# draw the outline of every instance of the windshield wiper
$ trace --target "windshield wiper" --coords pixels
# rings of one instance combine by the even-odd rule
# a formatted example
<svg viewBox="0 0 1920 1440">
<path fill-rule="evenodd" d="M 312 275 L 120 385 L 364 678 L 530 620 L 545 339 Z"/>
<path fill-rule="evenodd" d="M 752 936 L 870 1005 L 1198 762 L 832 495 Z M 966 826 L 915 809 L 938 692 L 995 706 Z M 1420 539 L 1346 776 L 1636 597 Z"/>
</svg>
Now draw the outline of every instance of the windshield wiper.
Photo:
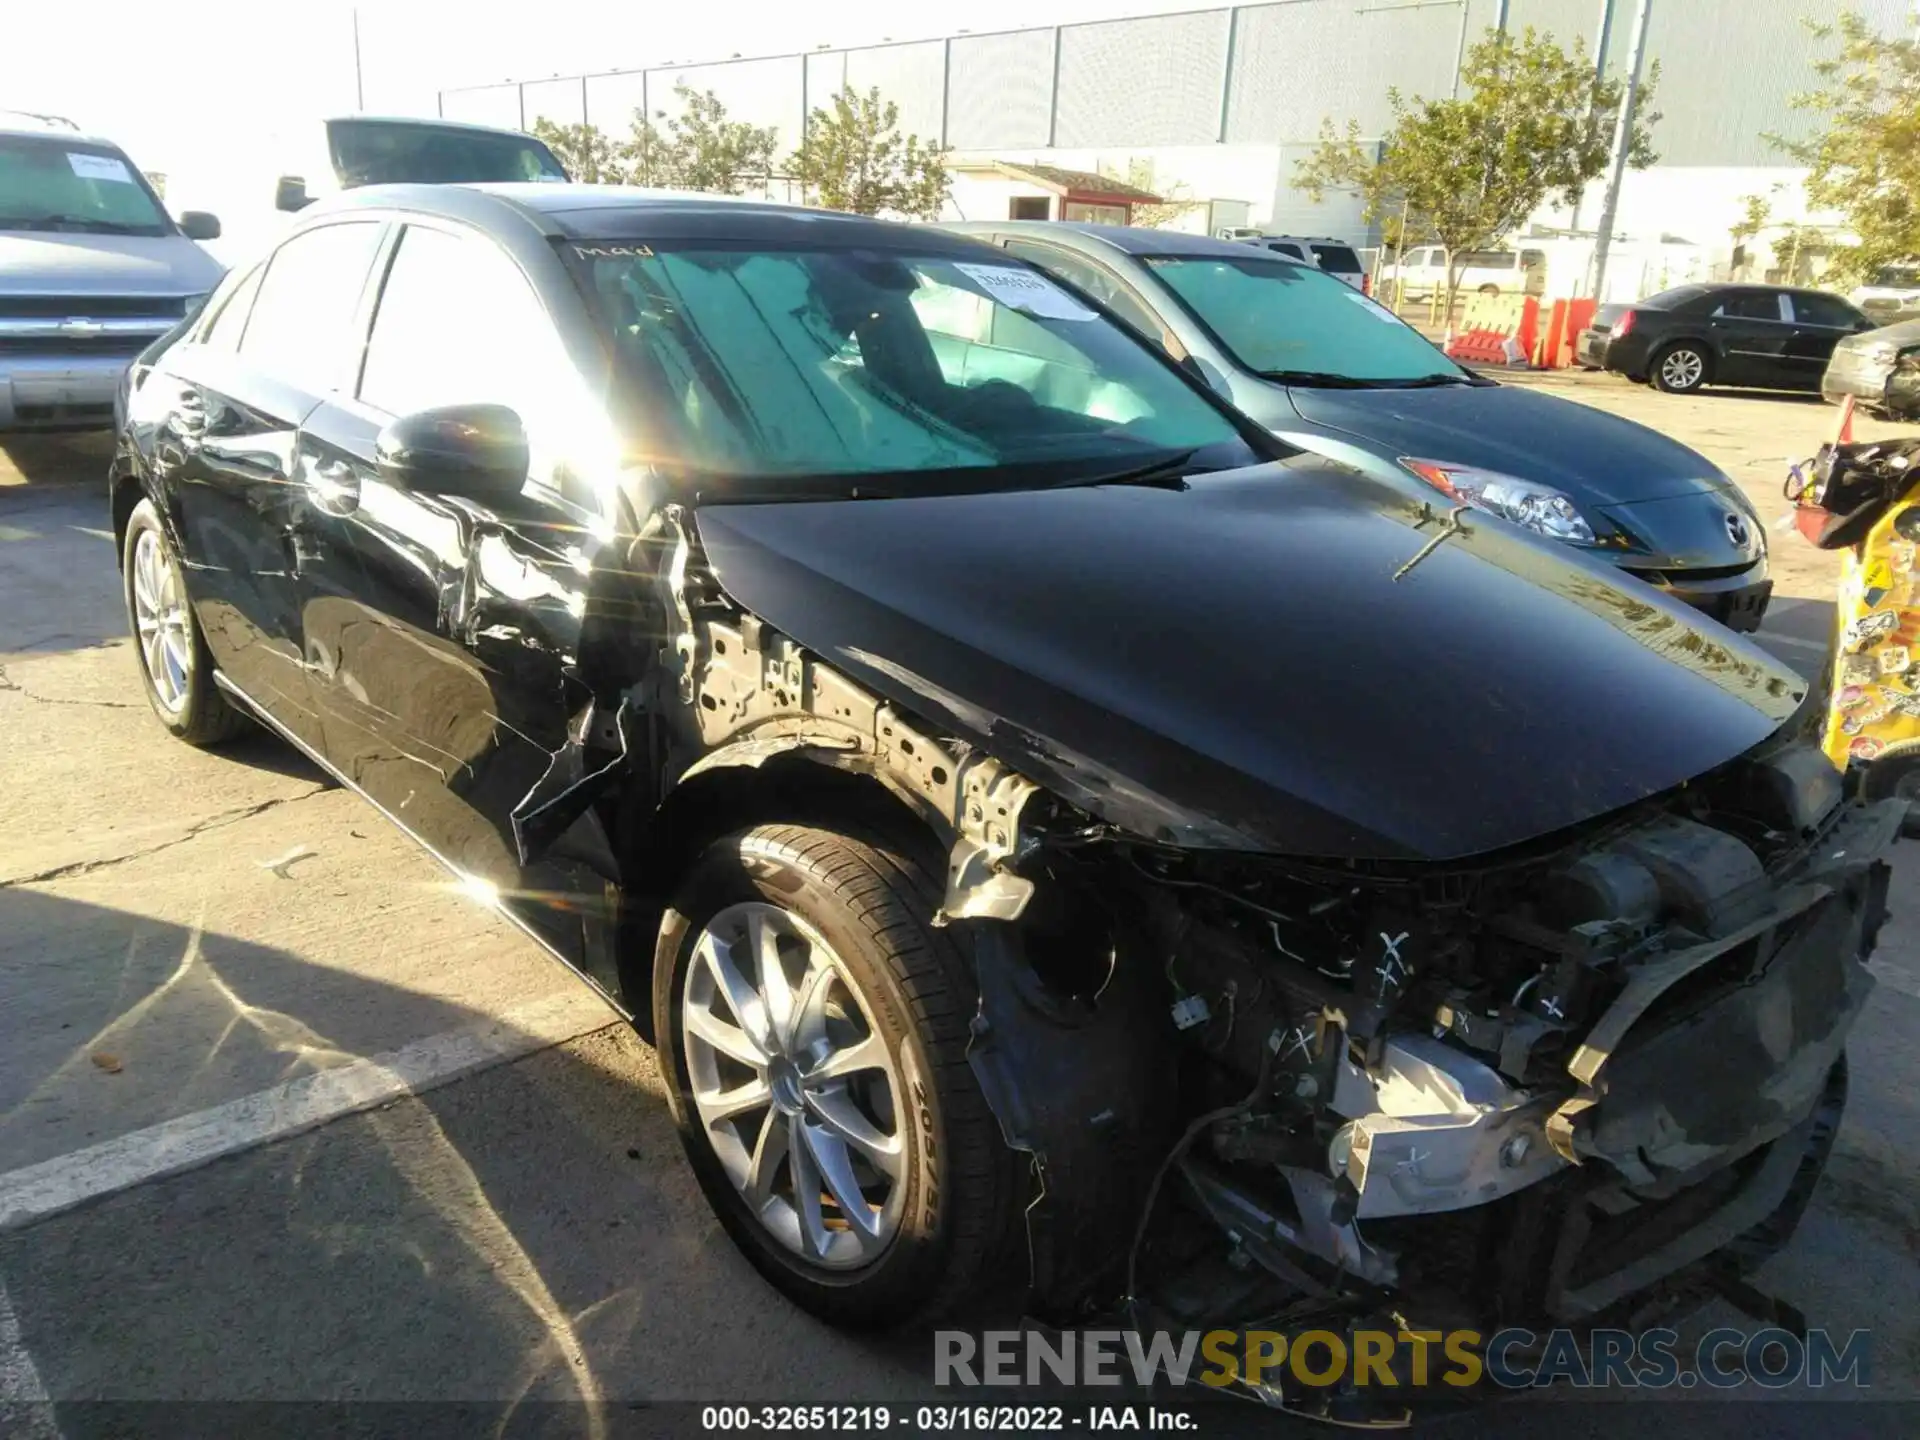
<svg viewBox="0 0 1920 1440">
<path fill-rule="evenodd" d="M 34 231 L 43 230 L 78 230 L 95 233 L 132 235 L 158 233 L 156 225 L 134 225 L 96 218 L 53 214 L 40 216 L 0 218 L 0 228 Z"/>
<path fill-rule="evenodd" d="M 1185 490 L 1185 469 L 1196 452 L 1190 449 L 1165 455 L 1150 463 L 1128 469 L 1058 482 L 1048 488 L 1077 488 L 1104 485 L 1135 484 Z"/>
<path fill-rule="evenodd" d="M 1287 370 L 1256 371 L 1260 378 L 1278 383 L 1308 387 L 1353 389 L 1360 388 L 1371 388 L 1377 383 L 1331 372 Z"/>
<path fill-rule="evenodd" d="M 1380 380 L 1373 383 L 1383 388 L 1406 389 L 1429 388 L 1453 385 L 1482 386 L 1498 383 L 1487 379 L 1462 372 L 1448 373 L 1443 372 L 1405 379 Z"/>
</svg>

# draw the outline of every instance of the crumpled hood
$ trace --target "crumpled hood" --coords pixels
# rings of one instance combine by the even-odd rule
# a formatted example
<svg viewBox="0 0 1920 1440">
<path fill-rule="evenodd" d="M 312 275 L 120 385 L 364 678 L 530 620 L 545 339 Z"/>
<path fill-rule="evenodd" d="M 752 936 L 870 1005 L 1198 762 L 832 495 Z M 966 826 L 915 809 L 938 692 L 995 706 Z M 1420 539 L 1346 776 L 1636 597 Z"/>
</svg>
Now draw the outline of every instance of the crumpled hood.
<svg viewBox="0 0 1920 1440">
<path fill-rule="evenodd" d="M 1604 565 L 1473 518 L 1411 566 L 1441 528 L 1389 487 L 1305 456 L 1295 461 L 1194 478 L 1187 489 L 1103 487 L 907 499 L 700 507 L 696 524 L 710 567 L 733 600 L 879 693 L 969 740 L 1109 822 L 1175 843 L 1308 855 L 1442 860 L 1470 856 L 1536 838 L 1670 788 L 1756 745 L 1790 715 L 1807 687 L 1764 652 Z"/>
<path fill-rule="evenodd" d="M 1391 459 L 1411 457 L 1474 465 L 1545 483 L 1566 492 L 1576 501 L 1599 505 L 1624 504 L 1722 488 L 1730 482 L 1710 461 L 1691 449 L 1648 428 L 1594 408 L 1515 386 L 1446 386 L 1419 390 L 1343 390 L 1291 387 L 1287 393 L 1302 419 L 1351 435 L 1366 448 Z"/>
<path fill-rule="evenodd" d="M 161 237 L 0 231 L 0 293 L 123 296 L 177 296 L 211 291 L 224 273 L 223 266 L 193 241 L 179 235 Z"/>
</svg>

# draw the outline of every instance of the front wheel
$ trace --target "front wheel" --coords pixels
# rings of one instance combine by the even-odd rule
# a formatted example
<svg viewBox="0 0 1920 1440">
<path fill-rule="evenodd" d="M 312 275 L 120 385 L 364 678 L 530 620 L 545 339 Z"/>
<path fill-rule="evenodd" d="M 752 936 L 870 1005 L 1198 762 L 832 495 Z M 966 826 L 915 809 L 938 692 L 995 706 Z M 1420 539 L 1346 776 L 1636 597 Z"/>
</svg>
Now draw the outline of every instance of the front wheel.
<svg viewBox="0 0 1920 1440">
<path fill-rule="evenodd" d="M 124 596 L 145 693 L 156 715 L 174 736 L 196 746 L 213 745 L 232 738 L 246 729 L 246 718 L 229 703 L 213 680 L 213 665 L 188 598 L 181 569 L 151 500 L 143 499 L 129 517 L 122 560 Z"/>
<path fill-rule="evenodd" d="M 1653 362 L 1650 374 L 1654 387 L 1666 393 L 1681 394 L 1693 393 L 1703 387 L 1710 375 L 1710 359 L 1700 346 L 1691 342 L 1684 342 L 1665 349 Z"/>
<path fill-rule="evenodd" d="M 764 1276 L 804 1308 L 839 1325 L 878 1326 L 930 1318 L 983 1288 L 1010 1224 L 1014 1166 L 965 1057 L 977 993 L 953 940 L 927 923 L 941 894 L 933 872 L 891 844 L 861 834 L 770 824 L 729 836 L 710 846 L 691 869 L 663 920 L 655 961 L 654 1020 L 673 1112 L 698 1180 L 732 1239 Z"/>
</svg>

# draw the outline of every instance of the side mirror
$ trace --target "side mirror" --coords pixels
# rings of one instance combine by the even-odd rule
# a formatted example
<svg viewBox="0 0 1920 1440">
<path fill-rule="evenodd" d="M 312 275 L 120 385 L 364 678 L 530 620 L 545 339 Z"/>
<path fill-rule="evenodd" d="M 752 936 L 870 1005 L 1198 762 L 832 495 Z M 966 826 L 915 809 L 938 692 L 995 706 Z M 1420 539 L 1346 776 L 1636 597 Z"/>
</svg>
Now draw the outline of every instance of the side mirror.
<svg viewBox="0 0 1920 1440">
<path fill-rule="evenodd" d="M 519 495 L 529 475 L 529 448 L 522 421 L 511 408 L 490 404 L 470 404 L 433 408 L 396 419 L 380 431 L 375 446 L 376 466 L 381 478 L 400 489 L 467 498 L 493 505 Z"/>
<path fill-rule="evenodd" d="M 302 177 L 284 176 L 277 181 L 275 196 L 275 208 L 281 211 L 292 212 L 305 208 L 311 202 Z"/>
<path fill-rule="evenodd" d="M 205 211 L 183 211 L 179 218 L 180 229 L 187 238 L 196 241 L 208 241 L 220 238 L 223 229 L 218 217 Z"/>
</svg>

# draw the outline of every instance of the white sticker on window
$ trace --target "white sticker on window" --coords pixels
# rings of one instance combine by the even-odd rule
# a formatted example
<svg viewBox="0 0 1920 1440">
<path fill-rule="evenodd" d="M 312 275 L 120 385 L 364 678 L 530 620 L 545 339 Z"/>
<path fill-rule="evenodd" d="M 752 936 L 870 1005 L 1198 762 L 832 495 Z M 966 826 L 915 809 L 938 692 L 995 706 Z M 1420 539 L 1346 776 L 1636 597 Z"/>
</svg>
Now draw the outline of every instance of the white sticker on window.
<svg viewBox="0 0 1920 1440">
<path fill-rule="evenodd" d="M 1092 320 L 1096 314 L 1043 276 L 1027 270 L 975 263 L 956 262 L 956 267 L 975 281 L 1000 303 L 1041 317 L 1071 320 Z"/>
<path fill-rule="evenodd" d="M 82 179 L 107 181 L 125 184 L 135 183 L 125 163 L 118 158 L 87 153 L 67 152 L 67 158 L 74 174 Z"/>
<path fill-rule="evenodd" d="M 1399 319 L 1390 311 L 1359 292 L 1349 288 L 1345 298 L 1357 304 L 1373 318 L 1386 323 L 1399 324 Z"/>
</svg>

